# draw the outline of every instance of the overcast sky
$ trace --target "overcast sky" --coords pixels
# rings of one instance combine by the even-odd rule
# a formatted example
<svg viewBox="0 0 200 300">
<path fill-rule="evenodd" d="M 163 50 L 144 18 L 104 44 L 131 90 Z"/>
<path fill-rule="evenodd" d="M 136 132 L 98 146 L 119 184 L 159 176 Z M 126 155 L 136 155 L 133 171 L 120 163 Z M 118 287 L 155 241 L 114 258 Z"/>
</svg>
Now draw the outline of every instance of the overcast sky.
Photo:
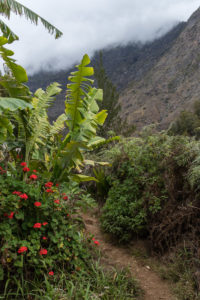
<svg viewBox="0 0 200 300">
<path fill-rule="evenodd" d="M 124 44 L 131 41 L 140 41 L 144 42 L 155 38 L 169 30 L 175 24 L 180 21 L 186 21 L 190 16 L 200 5 L 199 0 L 69 0 L 19 0 L 19 2 L 25 5 L 39 14 L 61 30 L 64 34 L 60 39 L 56 40 L 40 25 L 36 27 L 24 18 L 20 18 L 13 15 L 10 20 L 3 20 L 20 36 L 20 41 L 15 42 L 11 47 L 15 52 L 15 58 L 27 69 L 29 73 L 37 72 L 40 68 L 57 70 L 67 68 L 76 62 L 80 60 L 84 53 L 88 53 L 91 57 L 94 51 L 113 44 Z"/>
</svg>

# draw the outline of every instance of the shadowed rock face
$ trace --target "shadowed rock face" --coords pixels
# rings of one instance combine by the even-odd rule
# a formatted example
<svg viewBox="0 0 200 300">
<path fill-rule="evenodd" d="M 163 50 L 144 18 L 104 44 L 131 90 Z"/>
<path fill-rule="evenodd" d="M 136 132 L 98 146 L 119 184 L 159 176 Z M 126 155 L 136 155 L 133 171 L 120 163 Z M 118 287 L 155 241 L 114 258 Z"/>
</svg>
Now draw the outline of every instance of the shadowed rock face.
<svg viewBox="0 0 200 300">
<path fill-rule="evenodd" d="M 122 104 L 123 110 L 122 114 L 128 116 L 129 123 L 135 123 L 138 128 L 151 123 L 155 122 L 159 123 L 159 129 L 167 128 L 169 124 L 178 114 L 182 110 L 191 108 L 194 101 L 200 98 L 200 7 L 189 19 L 185 27 L 177 38 L 172 46 L 154 65 L 144 76 L 141 80 L 137 81 L 136 80 L 132 81 L 128 88 L 124 90 L 120 97 L 120 101 Z"/>
<path fill-rule="evenodd" d="M 104 66 L 108 75 L 116 86 L 118 90 L 122 92 L 123 113 L 126 113 L 126 109 L 132 107 L 132 102 L 129 98 L 123 97 L 123 89 L 127 88 L 130 84 L 132 90 L 132 80 L 140 82 L 145 76 L 155 65 L 160 59 L 164 55 L 170 50 L 177 38 L 184 29 L 186 23 L 180 23 L 164 36 L 152 42 L 150 42 L 144 45 L 134 43 L 124 46 L 118 46 L 103 50 L 103 56 Z M 65 94 L 67 79 L 71 70 L 66 71 L 62 71 L 56 72 L 41 72 L 29 78 L 29 86 L 32 91 L 34 91 L 41 86 L 44 90 L 51 82 L 57 81 L 62 85 L 63 91 L 57 98 L 56 102 L 49 110 L 49 116 L 51 121 L 56 119 L 59 114 L 63 113 L 64 107 Z M 98 59 L 98 53 L 92 58 L 92 65 L 94 65 Z M 125 94 L 127 94 L 127 89 Z"/>
</svg>

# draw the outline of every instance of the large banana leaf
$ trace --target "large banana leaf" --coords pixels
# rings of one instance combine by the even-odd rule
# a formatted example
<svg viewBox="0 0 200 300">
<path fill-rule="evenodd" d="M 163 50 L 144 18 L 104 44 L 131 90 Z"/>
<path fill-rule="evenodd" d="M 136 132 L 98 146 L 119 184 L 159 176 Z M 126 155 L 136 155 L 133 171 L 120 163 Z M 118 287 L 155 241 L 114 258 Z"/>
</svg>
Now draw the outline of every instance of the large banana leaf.
<svg viewBox="0 0 200 300">
<path fill-rule="evenodd" d="M 90 87 L 93 82 L 94 81 L 87 77 L 94 75 L 93 68 L 88 66 L 90 62 L 88 55 L 84 55 L 80 65 L 77 66 L 78 71 L 72 72 L 69 78 L 70 84 L 67 85 L 67 93 L 65 105 L 65 111 L 67 119 L 66 123 L 69 131 L 64 140 L 62 141 L 54 159 L 54 164 L 53 179 L 63 178 L 73 168 L 78 168 L 83 165 L 84 158 L 83 153 L 91 147 L 106 140 L 96 136 L 96 131 L 99 125 L 102 126 L 107 116 L 107 112 L 105 111 L 98 112 L 99 108 L 97 102 L 102 100 L 102 90 Z"/>
<path fill-rule="evenodd" d="M 0 114 L 2 114 L 4 110 L 13 111 L 15 111 L 19 109 L 22 110 L 27 108 L 31 109 L 34 107 L 31 104 L 24 101 L 20 99 L 15 98 L 1 97 L 0 98 Z"/>
</svg>

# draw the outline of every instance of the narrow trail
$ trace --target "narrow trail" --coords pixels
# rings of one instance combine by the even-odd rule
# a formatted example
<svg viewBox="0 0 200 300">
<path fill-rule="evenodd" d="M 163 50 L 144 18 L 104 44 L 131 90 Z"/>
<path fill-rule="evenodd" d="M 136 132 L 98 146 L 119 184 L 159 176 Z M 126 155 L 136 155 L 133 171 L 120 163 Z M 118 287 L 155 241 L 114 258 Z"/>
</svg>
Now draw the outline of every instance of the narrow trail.
<svg viewBox="0 0 200 300">
<path fill-rule="evenodd" d="M 144 300 L 177 300 L 177 298 L 171 294 L 168 284 L 160 279 L 159 276 L 145 266 L 142 266 L 133 255 L 130 254 L 128 250 L 124 247 L 120 247 L 113 244 L 107 240 L 105 235 L 101 232 L 98 219 L 95 215 L 89 214 L 84 214 L 83 219 L 86 229 L 86 233 L 94 235 L 95 239 L 99 241 L 100 245 L 99 246 L 101 251 L 103 255 L 103 263 L 108 266 L 112 266 L 121 268 L 125 267 L 129 267 L 131 273 L 136 279 L 141 287 L 144 291 Z"/>
</svg>

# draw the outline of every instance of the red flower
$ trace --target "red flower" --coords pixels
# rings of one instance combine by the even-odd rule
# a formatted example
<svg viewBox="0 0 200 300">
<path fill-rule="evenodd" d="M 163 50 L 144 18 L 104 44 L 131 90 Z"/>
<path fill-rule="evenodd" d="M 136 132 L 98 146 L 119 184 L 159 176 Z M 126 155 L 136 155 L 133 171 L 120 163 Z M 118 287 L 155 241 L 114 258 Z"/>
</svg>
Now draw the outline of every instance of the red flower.
<svg viewBox="0 0 200 300">
<path fill-rule="evenodd" d="M 37 201 L 33 204 L 37 207 L 40 207 L 42 205 L 41 202 L 37 202 Z"/>
<path fill-rule="evenodd" d="M 68 196 L 64 196 L 63 198 L 64 200 L 68 200 Z"/>
<path fill-rule="evenodd" d="M 37 173 L 37 170 L 34 169 L 33 172 L 36 173 Z"/>
<path fill-rule="evenodd" d="M 45 237 L 42 237 L 43 240 L 47 240 L 47 237 L 43 236 Z"/>
<path fill-rule="evenodd" d="M 54 274 L 53 270 L 52 272 L 51 270 L 48 274 L 51 276 L 55 275 Z"/>
<path fill-rule="evenodd" d="M 56 187 L 59 187 L 59 183 L 56 183 Z"/>
<path fill-rule="evenodd" d="M 17 191 L 15 191 L 11 194 L 15 195 L 15 194 L 19 196 L 21 195 L 21 192 Z"/>
<path fill-rule="evenodd" d="M 100 243 L 98 241 L 94 241 L 94 244 L 99 245 Z"/>
<path fill-rule="evenodd" d="M 59 201 L 61 200 L 57 199 L 53 201 L 55 202 L 53 203 L 59 204 L 61 202 Z"/>
<path fill-rule="evenodd" d="M 49 193 L 54 193 L 52 189 L 47 189 L 46 192 Z"/>
<path fill-rule="evenodd" d="M 9 219 L 13 219 L 14 213 L 15 212 L 11 212 L 9 216 L 8 214 L 8 217 Z"/>
<path fill-rule="evenodd" d="M 27 165 L 27 163 L 26 162 L 22 162 L 20 165 L 24 167 L 28 166 Z"/>
<path fill-rule="evenodd" d="M 33 174 L 32 175 L 31 174 L 29 178 L 32 180 L 36 180 L 38 178 L 37 175 Z"/>
<path fill-rule="evenodd" d="M 43 224 L 41 225 L 45 226 L 49 223 L 47 222 L 43 222 Z"/>
<path fill-rule="evenodd" d="M 46 249 L 42 249 L 39 251 L 40 255 L 47 255 L 48 251 Z"/>
<path fill-rule="evenodd" d="M 22 199 L 23 199 L 27 200 L 28 198 L 28 197 L 25 193 L 18 196 Z"/>
<path fill-rule="evenodd" d="M 47 182 L 45 185 L 45 187 L 47 187 L 51 188 L 53 186 L 53 182 Z"/>
<path fill-rule="evenodd" d="M 27 247 L 23 246 L 18 249 L 18 253 L 20 253 L 20 254 L 27 251 L 29 249 Z"/>
<path fill-rule="evenodd" d="M 25 172 L 29 172 L 31 170 L 27 167 L 24 167 L 23 170 Z"/>
<path fill-rule="evenodd" d="M 42 224 L 40 223 L 35 223 L 33 227 L 34 228 L 41 228 Z"/>
</svg>

